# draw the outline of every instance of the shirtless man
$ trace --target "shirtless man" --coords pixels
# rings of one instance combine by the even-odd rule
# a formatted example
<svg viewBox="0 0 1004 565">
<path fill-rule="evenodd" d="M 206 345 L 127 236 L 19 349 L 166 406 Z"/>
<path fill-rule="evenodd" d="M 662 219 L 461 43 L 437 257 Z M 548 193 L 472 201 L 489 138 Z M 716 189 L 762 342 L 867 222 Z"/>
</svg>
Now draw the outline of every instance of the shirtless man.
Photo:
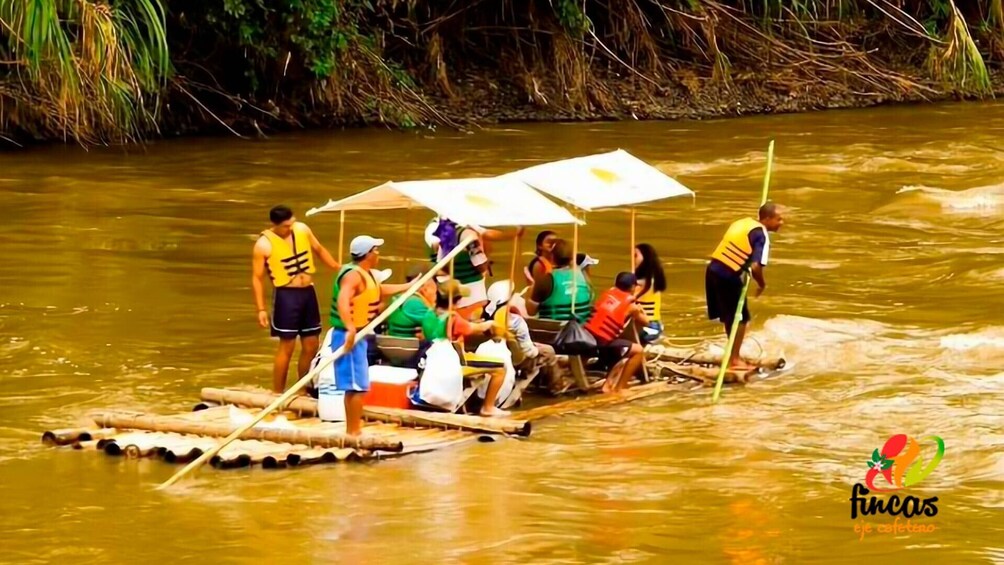
<svg viewBox="0 0 1004 565">
<path fill-rule="evenodd" d="M 285 390 L 288 370 L 298 335 L 301 341 L 301 352 L 298 364 L 298 375 L 302 378 L 309 370 L 311 361 L 318 351 L 321 328 L 319 309 L 311 275 L 316 272 L 315 255 L 328 267 L 337 271 L 340 266 L 314 235 L 308 226 L 296 220 L 291 209 L 283 205 L 272 207 L 269 217 L 273 226 L 262 232 L 253 249 L 252 282 L 259 325 L 263 328 L 271 327 L 271 335 L 280 339 L 273 367 L 273 390 L 278 394 Z M 264 281 L 267 272 L 274 287 L 271 325 L 265 301 Z"/>
</svg>

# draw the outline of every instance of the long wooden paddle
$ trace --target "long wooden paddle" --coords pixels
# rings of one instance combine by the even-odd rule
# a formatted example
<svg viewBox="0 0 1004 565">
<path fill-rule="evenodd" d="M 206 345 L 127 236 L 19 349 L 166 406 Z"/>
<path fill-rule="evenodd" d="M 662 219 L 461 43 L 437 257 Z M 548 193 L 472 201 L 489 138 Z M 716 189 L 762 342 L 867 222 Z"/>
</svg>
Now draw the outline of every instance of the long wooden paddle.
<svg viewBox="0 0 1004 565">
<path fill-rule="evenodd" d="M 166 489 L 208 461 L 220 451 L 275 410 L 285 405 L 308 383 L 319 373 L 345 353 L 344 346 L 341 346 L 329 356 L 322 358 L 316 367 L 310 371 L 274 401 L 243 426 L 237 429 L 214 447 L 204 453 L 162 484 L 156 490 Z M 375 328 L 383 322 L 423 285 L 440 271 L 448 263 L 468 245 L 473 242 L 475 238 L 468 238 L 460 243 L 426 273 L 418 279 L 385 310 L 375 318 L 356 335 L 357 342 L 374 333 Z"/>
<path fill-rule="evenodd" d="M 735 338 L 742 316 L 742 312 L 750 284 L 751 275 L 747 272 L 745 282 L 740 295 L 736 311 L 728 338 L 726 347 L 718 374 L 713 395 L 713 403 L 717 403 L 721 392 L 728 363 L 734 346 Z M 767 164 L 763 185 L 762 196 L 759 206 L 763 206 L 767 201 L 772 166 L 774 147 L 774 140 L 771 140 L 768 147 Z"/>
</svg>

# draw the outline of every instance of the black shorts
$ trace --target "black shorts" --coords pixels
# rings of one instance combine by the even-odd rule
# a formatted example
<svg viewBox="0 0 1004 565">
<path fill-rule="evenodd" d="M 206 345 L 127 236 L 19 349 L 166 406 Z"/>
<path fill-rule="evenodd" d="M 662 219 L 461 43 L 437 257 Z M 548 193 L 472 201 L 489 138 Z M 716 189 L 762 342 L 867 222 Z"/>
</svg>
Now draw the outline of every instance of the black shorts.
<svg viewBox="0 0 1004 565">
<path fill-rule="evenodd" d="M 318 302 L 313 285 L 307 287 L 282 287 L 275 289 L 273 297 L 273 312 L 271 324 L 271 336 L 283 339 L 294 339 L 298 336 L 305 337 L 316 336 L 321 333 L 321 323 Z"/>
<path fill-rule="evenodd" d="M 598 345 L 598 356 L 600 365 L 607 369 L 611 368 L 627 356 L 632 345 L 631 341 L 618 338 L 607 343 Z"/>
<path fill-rule="evenodd" d="M 706 294 L 708 318 L 712 320 L 719 319 L 723 324 L 731 326 L 733 322 L 743 286 L 742 278 L 738 276 L 723 276 L 714 270 L 709 263 L 706 272 Z M 748 301 L 744 301 L 741 320 L 744 324 L 750 320 L 750 313 L 748 309 Z"/>
</svg>

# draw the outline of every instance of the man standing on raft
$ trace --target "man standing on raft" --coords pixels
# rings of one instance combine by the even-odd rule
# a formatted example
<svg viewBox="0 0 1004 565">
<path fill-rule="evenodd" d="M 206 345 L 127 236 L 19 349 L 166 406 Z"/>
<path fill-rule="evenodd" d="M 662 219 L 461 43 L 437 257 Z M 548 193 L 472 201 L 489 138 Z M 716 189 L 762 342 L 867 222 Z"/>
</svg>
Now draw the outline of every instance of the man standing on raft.
<svg viewBox="0 0 1004 565">
<path fill-rule="evenodd" d="M 364 394 L 370 390 L 368 371 L 368 344 L 366 340 L 356 341 L 356 333 L 367 325 L 378 315 L 383 297 L 390 296 L 406 291 L 412 284 L 381 285 L 374 277 L 373 272 L 379 261 L 379 247 L 384 244 L 384 240 L 362 235 L 353 239 L 350 244 L 351 262 L 340 269 L 334 281 L 330 314 L 330 322 L 333 329 L 329 346 L 333 352 L 344 345 L 345 353 L 335 361 L 335 387 L 345 393 L 346 434 L 357 437 L 361 432 Z"/>
<path fill-rule="evenodd" d="M 768 202 L 759 208 L 759 221 L 752 218 L 744 218 L 733 222 L 712 254 L 706 272 L 706 293 L 708 316 L 711 320 L 719 319 L 725 327 L 726 337 L 730 333 L 744 283 L 743 275 L 747 270 L 759 286 L 754 295 L 759 298 L 766 286 L 762 268 L 767 265 L 770 246 L 768 232 L 777 232 L 784 223 L 781 210 L 776 204 Z M 744 303 L 734 344 L 728 364 L 729 369 L 744 371 L 752 368 L 741 361 L 740 352 L 750 315 L 748 305 Z"/>
<path fill-rule="evenodd" d="M 285 389 L 289 364 L 299 335 L 301 342 L 301 353 L 298 364 L 298 374 L 301 378 L 308 372 L 311 361 L 318 351 L 321 328 L 319 309 L 311 275 L 316 272 L 314 253 L 331 269 L 338 270 L 339 264 L 320 243 L 307 225 L 297 221 L 290 208 L 278 204 L 269 212 L 272 227 L 262 232 L 253 249 L 253 274 L 252 283 L 259 325 L 264 328 L 271 326 L 266 306 L 263 280 L 267 270 L 274 287 L 271 335 L 280 339 L 273 367 L 273 391 L 281 394 Z"/>
</svg>

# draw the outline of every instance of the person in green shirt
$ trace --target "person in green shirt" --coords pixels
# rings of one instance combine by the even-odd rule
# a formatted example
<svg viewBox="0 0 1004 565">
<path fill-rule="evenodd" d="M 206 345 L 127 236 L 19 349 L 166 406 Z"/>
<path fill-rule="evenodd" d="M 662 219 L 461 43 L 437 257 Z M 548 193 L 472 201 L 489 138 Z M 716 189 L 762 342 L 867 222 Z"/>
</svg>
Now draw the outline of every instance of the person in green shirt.
<svg viewBox="0 0 1004 565">
<path fill-rule="evenodd" d="M 387 334 L 392 337 L 411 338 L 423 338 L 421 329 L 422 323 L 426 315 L 435 305 L 437 286 L 435 280 L 430 279 L 413 295 L 406 300 L 403 305 L 388 318 L 388 327 Z M 421 266 L 413 266 L 405 280 L 410 283 L 422 276 L 424 272 Z"/>
</svg>

